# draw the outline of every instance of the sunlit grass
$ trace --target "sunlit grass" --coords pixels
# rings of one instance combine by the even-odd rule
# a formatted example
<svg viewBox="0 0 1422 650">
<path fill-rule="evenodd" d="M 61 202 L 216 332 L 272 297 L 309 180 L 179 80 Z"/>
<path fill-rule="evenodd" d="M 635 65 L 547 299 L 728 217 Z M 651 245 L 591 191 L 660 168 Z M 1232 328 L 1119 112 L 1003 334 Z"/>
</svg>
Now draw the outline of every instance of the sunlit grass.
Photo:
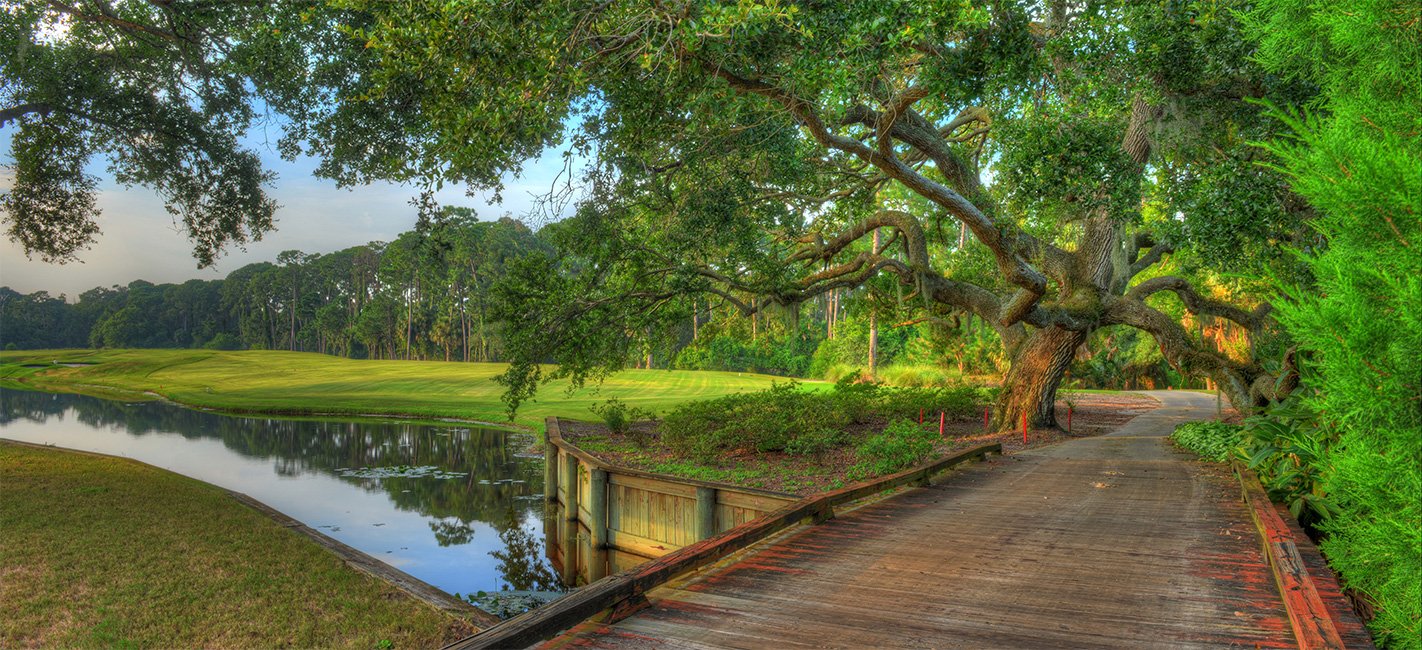
<svg viewBox="0 0 1422 650">
<path fill-rule="evenodd" d="M 63 350 L 0 353 L 0 382 L 24 381 L 23 386 L 137 400 L 150 392 L 184 404 L 235 412 L 260 412 L 276 414 L 403 415 L 432 418 L 445 417 L 506 423 L 507 410 L 500 398 L 504 388 L 491 380 L 507 367 L 503 364 L 420 361 L 353 360 L 317 354 L 274 351 L 223 352 L 192 350 Z M 766 388 L 786 379 L 748 373 L 653 370 L 630 370 L 618 373 L 599 386 L 590 385 L 569 394 L 565 380 L 549 384 L 517 413 L 516 423 L 538 428 L 546 416 L 596 419 L 587 407 L 614 397 L 633 407 L 661 413 L 680 403 Z M 73 368 L 57 366 L 36 372 L 22 364 L 88 362 L 96 365 Z"/>
<path fill-rule="evenodd" d="M 0 647 L 383 647 L 437 647 L 471 632 L 472 628 L 380 581 L 347 567 L 338 557 L 209 485 L 131 461 L 0 443 L 0 604 Z"/>
</svg>

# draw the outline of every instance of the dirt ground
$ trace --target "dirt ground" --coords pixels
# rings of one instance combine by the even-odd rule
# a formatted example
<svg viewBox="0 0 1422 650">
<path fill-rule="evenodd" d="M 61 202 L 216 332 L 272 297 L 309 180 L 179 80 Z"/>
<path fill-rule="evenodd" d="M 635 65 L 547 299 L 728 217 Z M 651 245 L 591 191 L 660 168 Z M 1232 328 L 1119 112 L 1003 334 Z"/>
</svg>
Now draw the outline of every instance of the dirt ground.
<svg viewBox="0 0 1422 650">
<path fill-rule="evenodd" d="M 818 455 L 796 455 L 779 452 L 736 451 L 712 463 L 699 463 L 682 457 L 663 445 L 657 437 L 654 422 L 635 423 L 632 436 L 612 434 L 600 423 L 563 421 L 562 436 L 596 457 L 613 464 L 644 470 L 805 496 L 843 486 L 847 472 L 858 461 L 852 442 L 879 431 L 888 423 L 882 420 L 868 422 L 850 427 L 850 444 Z M 995 442 L 1001 443 L 1005 453 L 1051 444 L 1066 439 L 1099 435 L 1113 430 L 1139 415 L 1157 407 L 1156 400 L 1141 395 L 1121 393 L 1117 394 L 1071 394 L 1071 432 L 1067 433 L 1068 405 L 1064 399 L 1057 402 L 1057 418 L 1061 428 L 1029 429 L 1025 447 L 1021 430 L 986 432 L 981 416 L 944 422 L 943 435 L 934 451 L 936 457 L 959 449 Z M 939 425 L 937 413 L 925 413 L 923 426 L 936 431 Z"/>
</svg>

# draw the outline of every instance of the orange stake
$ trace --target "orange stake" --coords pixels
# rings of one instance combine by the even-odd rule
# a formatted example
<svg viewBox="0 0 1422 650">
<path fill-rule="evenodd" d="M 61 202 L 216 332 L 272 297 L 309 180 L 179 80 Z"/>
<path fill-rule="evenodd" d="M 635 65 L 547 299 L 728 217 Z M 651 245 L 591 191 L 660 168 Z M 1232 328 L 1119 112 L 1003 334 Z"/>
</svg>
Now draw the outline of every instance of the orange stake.
<svg viewBox="0 0 1422 650">
<path fill-rule="evenodd" d="M 1023 443 L 1025 447 L 1028 443 L 1028 433 L 1027 414 L 1023 411 L 1022 418 L 1022 425 Z"/>
<path fill-rule="evenodd" d="M 985 431 L 990 430 L 990 417 L 989 419 L 990 412 L 990 408 L 985 406 L 984 411 L 984 427 Z"/>
<path fill-rule="evenodd" d="M 946 412 L 940 411 L 940 426 L 939 430 L 940 438 L 944 437 L 945 432 L 946 416 Z"/>
</svg>

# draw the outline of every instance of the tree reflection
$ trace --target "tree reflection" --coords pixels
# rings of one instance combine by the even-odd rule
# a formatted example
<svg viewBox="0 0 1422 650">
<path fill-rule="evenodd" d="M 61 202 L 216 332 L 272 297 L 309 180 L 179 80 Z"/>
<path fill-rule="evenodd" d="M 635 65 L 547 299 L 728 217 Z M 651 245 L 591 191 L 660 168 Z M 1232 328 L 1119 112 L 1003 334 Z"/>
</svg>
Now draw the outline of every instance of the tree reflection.
<svg viewBox="0 0 1422 650">
<path fill-rule="evenodd" d="M 562 591 L 566 589 L 563 582 L 546 561 L 543 537 L 523 526 L 524 517 L 518 512 L 510 511 L 503 526 L 498 529 L 503 548 L 489 553 L 499 561 L 497 569 L 508 584 L 508 589 L 519 591 Z"/>
</svg>

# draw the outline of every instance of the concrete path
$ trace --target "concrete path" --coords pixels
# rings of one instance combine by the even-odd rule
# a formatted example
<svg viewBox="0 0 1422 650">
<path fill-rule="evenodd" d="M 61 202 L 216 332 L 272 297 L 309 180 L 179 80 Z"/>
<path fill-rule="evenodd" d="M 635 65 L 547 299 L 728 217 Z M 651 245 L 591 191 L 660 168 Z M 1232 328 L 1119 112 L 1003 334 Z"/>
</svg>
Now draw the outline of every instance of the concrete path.
<svg viewBox="0 0 1422 650">
<path fill-rule="evenodd" d="M 1185 392 L 1152 392 L 1163 407 L 1140 416 L 1110 435 L 1074 440 L 981 463 L 948 476 L 932 487 L 915 489 L 777 539 L 733 563 L 670 583 L 647 594 L 653 606 L 613 626 L 585 624 L 549 645 L 632 648 L 875 648 L 1296 647 L 1238 490 L 1225 472 L 1173 449 L 1165 438 L 1177 422 L 1214 417 L 1214 396 Z"/>
</svg>

